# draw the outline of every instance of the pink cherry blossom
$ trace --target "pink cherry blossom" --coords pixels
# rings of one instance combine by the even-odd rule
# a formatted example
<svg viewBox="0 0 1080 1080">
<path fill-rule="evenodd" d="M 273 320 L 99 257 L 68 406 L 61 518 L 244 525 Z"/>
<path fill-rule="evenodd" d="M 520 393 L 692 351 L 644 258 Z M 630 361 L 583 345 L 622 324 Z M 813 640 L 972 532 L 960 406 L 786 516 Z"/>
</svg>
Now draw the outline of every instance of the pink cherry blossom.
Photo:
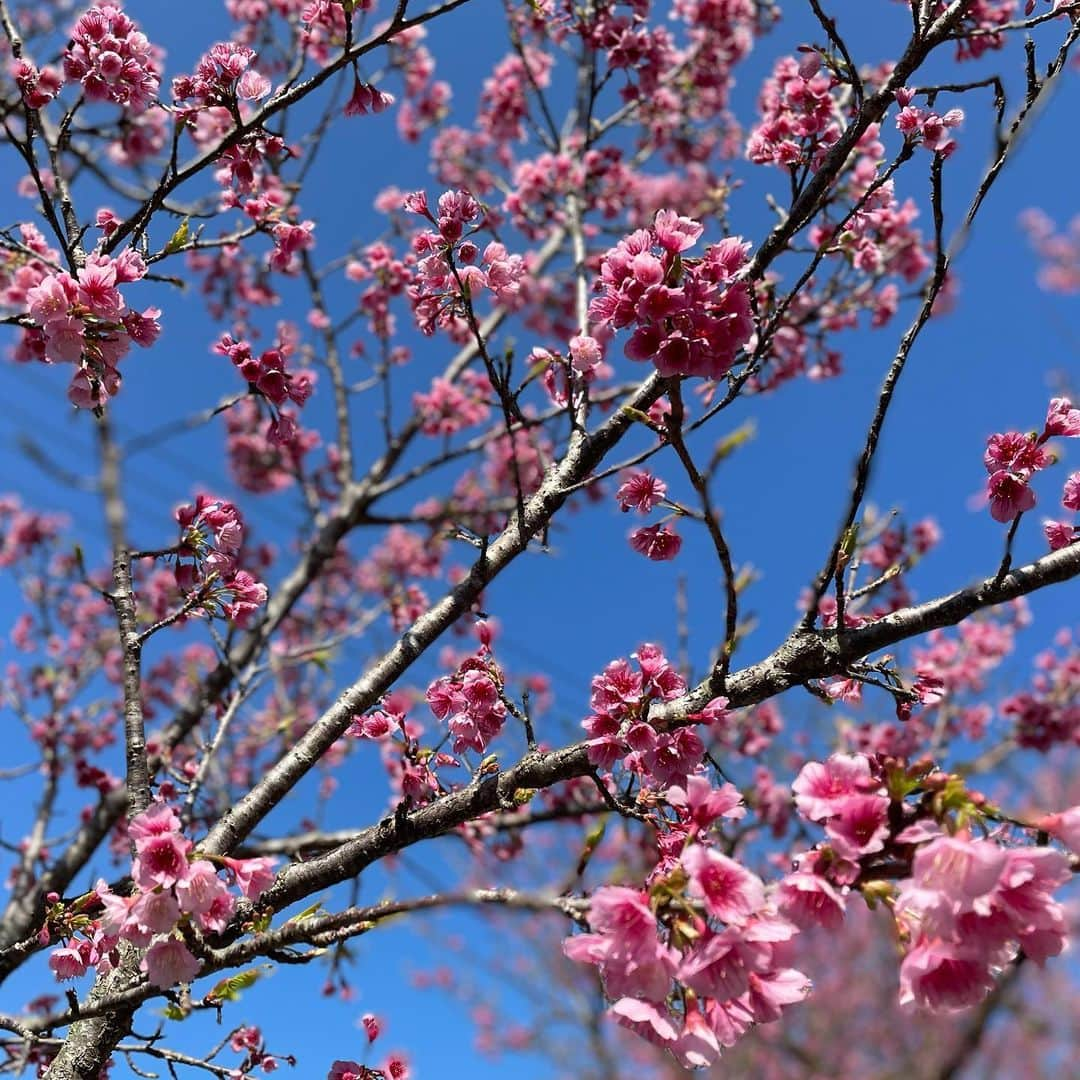
<svg viewBox="0 0 1080 1080">
<path fill-rule="evenodd" d="M 764 905 L 764 887 L 760 879 L 732 859 L 702 845 L 693 845 L 682 855 L 682 863 L 690 877 L 689 889 L 693 895 L 701 897 L 709 914 L 723 922 L 740 925 Z"/>
<path fill-rule="evenodd" d="M 141 966 L 151 985 L 167 989 L 179 983 L 190 983 L 199 972 L 201 965 L 180 938 L 170 937 L 155 942 L 142 959 Z"/>
</svg>

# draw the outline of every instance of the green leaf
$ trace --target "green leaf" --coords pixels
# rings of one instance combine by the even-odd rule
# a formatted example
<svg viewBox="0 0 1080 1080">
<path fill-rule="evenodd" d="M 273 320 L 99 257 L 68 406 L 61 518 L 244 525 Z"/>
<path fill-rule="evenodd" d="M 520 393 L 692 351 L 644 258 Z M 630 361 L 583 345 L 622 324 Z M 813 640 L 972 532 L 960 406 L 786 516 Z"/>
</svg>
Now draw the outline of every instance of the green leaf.
<svg viewBox="0 0 1080 1080">
<path fill-rule="evenodd" d="M 176 1004 L 169 1002 L 161 1011 L 161 1015 L 168 1019 L 176 1021 L 182 1021 L 186 1019 L 189 1013 Z"/>
<path fill-rule="evenodd" d="M 170 239 L 164 247 L 164 254 L 172 254 L 180 250 L 185 246 L 189 239 L 190 233 L 189 223 L 190 219 L 185 217 Z"/>
<path fill-rule="evenodd" d="M 654 427 L 653 422 L 649 416 L 644 412 L 628 405 L 623 405 L 620 409 L 621 412 L 630 418 L 646 425 L 650 427 Z"/>
<path fill-rule="evenodd" d="M 317 901 L 296 915 L 286 920 L 286 925 L 302 922 L 314 916 L 322 908 L 322 901 Z"/>
<path fill-rule="evenodd" d="M 234 1001 L 239 1000 L 240 992 L 251 987 L 261 975 L 257 969 L 249 969 L 233 974 L 218 982 L 205 997 L 220 1001 Z"/>
</svg>

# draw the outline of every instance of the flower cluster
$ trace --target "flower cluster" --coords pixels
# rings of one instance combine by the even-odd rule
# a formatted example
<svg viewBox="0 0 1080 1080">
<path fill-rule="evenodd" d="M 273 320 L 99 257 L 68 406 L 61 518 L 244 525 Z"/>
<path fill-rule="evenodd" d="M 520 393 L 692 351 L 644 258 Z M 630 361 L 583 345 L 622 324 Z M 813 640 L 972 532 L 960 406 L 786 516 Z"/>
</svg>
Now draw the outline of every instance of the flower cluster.
<svg viewBox="0 0 1080 1080">
<path fill-rule="evenodd" d="M 41 109 L 58 95 L 64 84 L 63 75 L 52 66 L 44 66 L 40 70 L 31 61 L 21 58 L 11 62 L 10 72 L 20 91 L 24 104 L 30 109 Z"/>
<path fill-rule="evenodd" d="M 259 100 L 271 91 L 270 80 L 251 66 L 257 54 L 250 47 L 234 42 L 221 42 L 214 45 L 201 57 L 192 74 L 179 76 L 173 79 L 172 92 L 175 100 L 196 107 L 233 106 L 238 99 L 252 101 Z"/>
<path fill-rule="evenodd" d="M 275 347 L 265 350 L 256 357 L 250 343 L 244 340 L 236 340 L 226 333 L 214 347 L 214 352 L 229 358 L 243 378 L 260 394 L 279 410 L 289 400 L 302 407 L 311 395 L 314 383 L 314 373 L 308 371 L 292 372 L 288 371 L 288 360 L 295 349 L 294 343 L 285 336 Z M 272 441 L 289 441 L 292 425 L 287 415 L 279 411 L 272 422 L 268 437 Z"/>
<path fill-rule="evenodd" d="M 140 280 L 146 273 L 146 266 L 138 253 L 130 249 L 115 258 L 93 253 L 74 277 L 66 272 L 50 273 L 26 292 L 27 312 L 37 327 L 25 334 L 22 350 L 46 362 L 69 362 L 78 365 L 67 392 L 70 400 L 79 408 L 99 408 L 119 390 L 120 376 L 117 366 L 133 342 L 143 348 L 154 344 L 160 332 L 158 308 L 148 308 L 140 314 L 128 308 L 118 286 Z"/>
<path fill-rule="evenodd" d="M 704 755 L 705 747 L 701 737 L 689 726 L 670 731 L 659 731 L 648 721 L 650 703 L 669 701 L 681 696 L 687 689 L 686 682 L 656 645 L 644 644 L 631 656 L 637 663 L 636 669 L 626 660 L 615 660 L 592 680 L 591 713 L 581 724 L 588 736 L 587 744 L 590 763 L 608 771 L 618 763 L 647 782 L 660 787 L 686 783 L 687 776 L 696 770 Z M 710 722 L 721 720 L 727 699 L 717 698 L 691 720 Z"/>
<path fill-rule="evenodd" d="M 901 108 L 896 124 L 898 129 L 907 140 L 917 141 L 926 149 L 946 158 L 956 149 L 956 143 L 949 133 L 963 122 L 964 115 L 961 109 L 951 109 L 942 115 L 911 105 L 914 92 L 906 87 L 896 90 L 896 99 Z"/>
<path fill-rule="evenodd" d="M 1057 233 L 1055 223 L 1044 213 L 1038 210 L 1027 210 L 1021 217 L 1021 223 L 1027 232 L 1031 243 L 1044 263 L 1040 270 L 1038 279 L 1040 286 L 1048 291 L 1069 294 L 1080 292 L 1080 215 L 1073 218 L 1066 229 Z"/>
<path fill-rule="evenodd" d="M 1045 650 L 1034 659 L 1036 672 L 1029 688 L 1013 693 L 1000 704 L 1000 713 L 1014 724 L 1013 736 L 1019 746 L 1046 752 L 1058 745 L 1074 745 L 1080 741 L 1080 647 L 1067 629 L 1058 634 L 1057 643 L 1061 651 Z"/>
<path fill-rule="evenodd" d="M 1023 433 L 1012 431 L 992 435 L 988 440 L 984 461 L 989 476 L 986 489 L 992 518 L 1003 523 L 1011 521 L 1019 514 L 1033 508 L 1036 502 L 1036 494 L 1029 484 L 1035 473 L 1055 462 L 1056 458 L 1045 445 L 1053 437 L 1080 437 L 1080 409 L 1074 407 L 1069 399 L 1062 397 L 1051 400 L 1042 432 Z M 1046 534 L 1053 547 L 1060 547 L 1072 542 L 1073 527 L 1051 522 Z M 1080 508 L 1080 481 L 1076 473 L 1065 482 L 1064 507 L 1074 510 Z"/>
<path fill-rule="evenodd" d="M 955 835 L 939 837 L 920 847 L 914 856 L 911 877 L 901 883 L 893 910 L 907 947 L 900 971 L 900 1001 L 936 1011 L 954 1011 L 979 1003 L 993 987 L 995 974 L 1016 958 L 1019 949 L 1040 965 L 1063 950 L 1066 942 L 1066 922 L 1062 906 L 1052 898 L 1052 891 L 1072 877 L 1065 854 L 1049 847 L 1003 848 L 992 840 L 974 839 L 962 831 Z"/>
<path fill-rule="evenodd" d="M 379 90 L 375 87 L 356 78 L 352 95 L 344 107 L 343 114 L 348 117 L 360 115 L 365 115 L 370 112 L 376 114 L 383 112 L 394 103 L 395 99 L 393 95 Z"/>
<path fill-rule="evenodd" d="M 468 329 L 463 317 L 474 299 L 486 290 L 501 304 L 515 304 L 527 273 L 522 256 L 509 254 L 503 243 L 492 241 L 482 251 L 471 238 L 484 224 L 485 216 L 480 204 L 467 191 L 447 191 L 438 199 L 437 214 L 432 214 L 423 191 L 405 197 L 405 210 L 427 218 L 439 231 L 423 231 L 413 238 L 413 251 L 417 258 L 414 281 L 407 290 L 418 326 L 424 334 L 432 334 L 438 326 L 448 329 L 453 336 L 463 336 Z"/>
<path fill-rule="evenodd" d="M 754 1025 L 779 1020 L 784 1007 L 802 1001 L 811 987 L 805 974 L 784 965 L 784 947 L 799 931 L 767 903 L 763 882 L 738 862 L 701 843 L 688 845 L 674 870 L 648 892 L 622 887 L 602 887 L 592 895 L 588 916 L 591 932 L 566 939 L 562 947 L 569 958 L 598 967 L 615 1020 L 650 1042 L 668 1049 L 685 1068 L 708 1066 Z M 673 979 L 685 990 L 672 995 Z"/>
<path fill-rule="evenodd" d="M 483 644 L 479 653 L 464 660 L 453 675 L 440 678 L 431 684 L 424 696 L 437 719 L 446 723 L 453 738 L 452 746 L 456 754 L 467 748 L 483 754 L 488 745 L 500 732 L 507 715 L 507 709 L 502 698 L 503 675 L 487 647 Z"/>
<path fill-rule="evenodd" d="M 165 803 L 156 803 L 130 821 L 129 835 L 137 851 L 131 874 L 135 888 L 127 897 L 113 893 L 103 881 L 68 909 L 57 903 L 49 913 L 49 923 L 70 940 L 50 954 L 49 965 L 60 980 L 82 976 L 90 966 L 104 973 L 117 964 L 117 948 L 121 939 L 145 951 L 141 965 L 150 984 L 164 989 L 194 980 L 202 966 L 178 931 L 186 925 L 211 934 L 225 930 L 238 899 L 230 889 L 230 884 L 249 900 L 256 900 L 273 881 L 273 858 L 207 860 L 196 857 L 191 842 L 182 835 L 180 819 Z M 227 872 L 227 881 L 219 877 L 219 868 Z"/>
<path fill-rule="evenodd" d="M 435 377 L 429 393 L 416 392 L 413 396 L 413 408 L 421 423 L 421 431 L 426 435 L 448 436 L 468 427 L 484 423 L 490 414 L 489 402 L 493 391 L 487 375 L 467 369 L 454 383 L 442 377 Z"/>
<path fill-rule="evenodd" d="M 317 431 L 299 427 L 293 414 L 283 408 L 277 410 L 268 428 L 257 398 L 247 397 L 225 413 L 227 448 L 231 472 L 237 484 L 249 492 L 260 493 L 281 490 L 292 484 L 300 474 L 305 456 L 321 442 Z"/>
<path fill-rule="evenodd" d="M 413 1075 L 405 1058 L 400 1054 L 390 1054 L 381 1066 L 377 1068 L 369 1067 L 350 1060 L 338 1060 L 332 1063 L 326 1080 L 408 1080 Z"/>
<path fill-rule="evenodd" d="M 110 101 L 122 106 L 133 115 L 146 110 L 157 95 L 160 83 L 160 53 L 137 28 L 137 24 L 116 5 L 93 6 L 79 18 L 72 30 L 70 41 L 63 55 L 63 68 L 67 79 L 81 83 L 83 95 L 90 101 Z"/>
<path fill-rule="evenodd" d="M 1006 846 L 999 835 L 974 840 L 969 827 L 993 811 L 980 794 L 968 791 L 960 777 L 943 774 L 927 758 L 909 765 L 894 757 L 835 754 L 825 762 L 808 762 L 793 785 L 797 810 L 804 819 L 825 824 L 827 843 L 798 858 L 800 898 L 792 894 L 793 877 L 782 888 L 782 910 L 798 922 L 797 910 L 819 914 L 824 925 L 836 924 L 842 916 L 842 889 L 857 885 L 868 895 L 887 899 L 906 952 L 900 970 L 900 1001 L 945 1013 L 979 1003 L 993 987 L 996 974 L 1017 957 L 1019 949 L 1040 964 L 1064 949 L 1066 925 L 1062 909 L 1050 894 L 1070 876 L 1067 858 L 1055 849 L 1039 846 Z M 1067 841 L 1074 838 L 1069 811 L 1050 822 Z M 897 875 L 897 867 L 907 866 L 907 875 Z"/>
<path fill-rule="evenodd" d="M 244 530 L 238 509 L 232 504 L 200 493 L 194 505 L 185 505 L 175 512 L 182 531 L 175 569 L 176 582 L 191 607 L 203 610 L 208 616 L 221 615 L 242 628 L 247 626 L 252 616 L 267 600 L 267 587 L 238 565 Z"/>
<path fill-rule="evenodd" d="M 671 210 L 660 210 L 651 228 L 638 230 L 621 241 L 603 257 L 597 290 L 602 293 L 590 303 L 590 319 L 610 329 L 634 328 L 623 350 L 631 360 L 652 360 L 660 374 L 720 378 L 729 370 L 739 350 L 747 343 L 753 330 L 748 288 L 734 279 L 745 261 L 748 245 L 733 236 L 707 248 L 702 258 L 690 260 L 683 254 L 699 240 L 704 226 Z"/>
<path fill-rule="evenodd" d="M 841 859 L 856 863 L 864 856 L 881 851 L 889 834 L 888 814 L 890 803 L 880 777 L 872 774 L 869 759 L 861 754 L 834 754 L 825 763 L 811 762 L 804 766 L 793 784 L 796 807 L 801 816 L 808 820 L 824 824 L 831 849 Z"/>
<path fill-rule="evenodd" d="M 821 70 L 820 56 L 816 53 L 806 53 L 801 60 L 790 56 L 777 61 L 772 76 L 766 80 L 759 95 L 758 108 L 762 118 L 748 138 L 746 152 L 748 159 L 756 164 L 773 164 L 792 170 L 799 167 L 817 168 L 827 152 L 837 141 L 841 132 L 838 110 L 833 93 L 838 84 L 835 77 Z"/>
</svg>

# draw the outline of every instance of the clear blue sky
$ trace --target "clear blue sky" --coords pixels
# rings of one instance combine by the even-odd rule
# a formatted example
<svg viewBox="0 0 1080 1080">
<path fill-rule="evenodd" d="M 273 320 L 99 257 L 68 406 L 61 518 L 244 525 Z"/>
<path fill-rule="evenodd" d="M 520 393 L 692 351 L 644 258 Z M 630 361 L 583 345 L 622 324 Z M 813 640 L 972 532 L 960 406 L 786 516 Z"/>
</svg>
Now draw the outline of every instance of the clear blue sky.
<svg viewBox="0 0 1080 1080">
<path fill-rule="evenodd" d="M 995 189 L 956 268 L 962 290 L 955 313 L 930 325 L 914 352 L 885 431 L 870 494 L 880 509 L 901 508 L 912 520 L 932 514 L 943 528 L 944 542 L 911 581 L 923 598 L 950 590 L 997 568 L 1004 529 L 967 503 L 983 482 L 982 449 L 992 430 L 1034 427 L 1042 420 L 1054 371 L 1067 371 L 1080 386 L 1075 301 L 1046 296 L 1034 285 L 1035 262 L 1016 220 L 1024 207 L 1041 206 L 1061 223 L 1077 212 L 1075 122 L 1080 106 L 1078 75 L 1070 75 Z M 723 469 L 716 489 L 735 560 L 755 565 L 762 577 L 744 601 L 760 623 L 738 653 L 737 662 L 756 660 L 775 644 L 795 619 L 795 598 L 820 565 L 841 514 L 876 392 L 904 323 L 903 313 L 886 332 L 851 332 L 842 341 L 846 375 L 828 383 L 795 382 L 774 396 L 746 400 L 723 415 L 711 434 L 716 437 L 753 417 L 758 437 Z M 674 585 L 678 574 L 689 575 L 693 659 L 699 666 L 722 633 L 722 587 L 706 538 L 683 524 L 684 554 L 673 564 L 650 564 L 628 551 L 626 520 L 610 501 L 572 516 L 548 555 L 528 554 L 491 590 L 486 607 L 503 623 L 501 646 L 507 666 L 549 672 L 558 697 L 550 721 L 574 723 L 585 715 L 590 675 L 647 639 L 675 647 Z M 367 1009 L 387 1018 L 386 1046 L 406 1048 L 420 1077 L 546 1077 L 551 1067 L 536 1058 L 500 1065 L 473 1053 L 471 1028 L 461 1008 L 444 995 L 410 988 L 409 971 L 435 966 L 443 958 L 435 939 L 402 922 L 356 944 L 356 1003 L 320 999 L 322 968 L 280 970 L 231 1010 L 231 1017 L 261 1021 L 273 1048 L 298 1055 L 300 1077 L 322 1076 L 333 1057 L 358 1054 L 364 1036 L 352 1024 Z M 103 554 L 99 508 L 92 498 L 60 487 L 19 451 L 19 439 L 29 435 L 64 469 L 91 474 L 94 455 L 90 417 L 70 411 L 64 397 L 66 371 L 0 364 L 0 452 L 5 488 L 38 508 L 68 511 L 90 558 Z M 426 148 L 402 148 L 390 114 L 343 123 L 319 160 L 301 205 L 318 222 L 316 255 L 333 259 L 344 239 L 373 237 L 381 227 L 370 207 L 375 193 L 385 185 L 436 190 L 426 164 Z M 125 361 L 125 384 L 114 413 L 119 431 L 132 436 L 180 413 L 198 411 L 238 387 L 229 365 L 208 350 L 221 328 L 207 319 L 196 296 L 162 298 L 164 333 L 156 349 Z M 155 546 L 172 536 L 172 509 L 200 487 L 235 496 L 261 538 L 281 537 L 301 516 L 296 492 L 258 498 L 236 491 L 223 464 L 221 429 L 215 426 L 137 456 L 126 473 L 135 541 Z M 487 62 L 507 51 L 493 0 L 477 0 L 431 28 L 429 45 L 455 90 L 455 119 L 468 123 Z M 126 7 L 168 51 L 167 75 L 187 70 L 220 21 L 217 3 L 165 5 L 133 0 Z M 886 60 L 909 18 L 902 4 L 844 0 L 831 5 L 858 61 Z M 799 3 L 790 2 L 789 15 L 740 70 L 734 104 L 740 120 L 749 125 L 758 86 L 775 58 L 821 32 L 808 28 Z M 970 97 L 960 150 L 946 166 L 947 204 L 955 217 L 989 151 L 989 101 Z M 1027 681 L 1030 659 L 1077 611 L 1078 589 L 1072 584 L 1033 599 L 1036 618 L 1007 674 L 1018 683 Z M 784 193 L 780 173 L 735 162 L 745 184 L 732 199 L 734 229 L 757 242 L 769 222 L 763 192 Z M 383 811 L 378 763 L 357 764 L 331 809 L 332 825 L 365 824 Z M 26 988 L 41 992 L 44 980 L 17 976 L 0 993 L 0 1009 L 17 1009 Z M 929 154 L 905 172 L 900 187 L 924 201 Z M 413 363 L 419 385 L 441 366 L 444 346 L 431 344 Z M 408 857 L 443 882 L 453 879 L 441 855 L 420 849 Z M 2 223 L 24 219 L 30 207 L 6 186 L 0 197 Z M 1033 519 L 1021 532 L 1017 555 L 1024 561 L 1045 551 Z M 812 719 L 808 696 L 780 703 L 792 724 Z M 1041 490 L 1048 511 L 1065 471 L 1061 466 Z M 402 891 L 422 893 L 426 883 L 405 868 Z M 483 934 L 473 920 L 452 923 L 468 939 Z M 994 56 L 966 72 L 974 77 L 1000 65 Z M 196 1050 L 203 1036 L 185 1030 L 178 1042 Z M 286 302 L 279 314 L 301 321 L 304 309 Z M 377 900 L 379 886 L 363 882 L 362 897 Z M 0 766 L 23 759 L 9 744 Z M 676 468 L 664 459 L 657 471 L 674 480 Z M 0 584 L 0 599 L 10 606 L 10 589 Z M 501 990 L 477 974 L 479 987 Z"/>
</svg>

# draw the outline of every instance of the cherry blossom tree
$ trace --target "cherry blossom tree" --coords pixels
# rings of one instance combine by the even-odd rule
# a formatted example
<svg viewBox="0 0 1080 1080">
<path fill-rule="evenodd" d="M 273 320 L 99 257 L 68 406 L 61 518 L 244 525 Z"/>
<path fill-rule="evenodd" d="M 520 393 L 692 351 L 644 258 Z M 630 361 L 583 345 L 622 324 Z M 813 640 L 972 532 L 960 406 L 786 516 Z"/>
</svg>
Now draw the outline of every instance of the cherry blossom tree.
<svg viewBox="0 0 1080 1080">
<path fill-rule="evenodd" d="M 64 1079 L 128 1074 L 245 1077 L 296 1064 L 303 1075 L 372 1080 L 410 1076 L 409 1053 L 384 1050 L 377 977 L 352 965 L 356 941 L 438 910 L 489 913 L 503 958 L 530 956 L 570 1019 L 573 1075 L 675 1074 L 723 1062 L 752 1076 L 869 1075 L 881 1063 L 943 1078 L 1022 1046 L 1037 1076 L 1045 1044 L 1007 1035 L 1037 1011 L 1060 1049 L 1076 1026 L 1053 987 L 1068 982 L 1069 886 L 1080 855 L 1080 792 L 1068 783 L 1080 730 L 1080 648 L 1067 626 L 1038 626 L 1043 648 L 1025 685 L 998 679 L 1031 618 L 1026 598 L 1080 578 L 1080 409 L 1065 384 L 960 449 L 999 543 L 977 554 L 981 575 L 917 596 L 943 538 L 935 519 L 878 511 L 870 498 L 896 393 L 929 328 L 948 318 L 963 284 L 962 252 L 1009 161 L 1072 64 L 1080 4 L 1058 0 L 863 0 L 887 32 L 862 56 L 839 13 L 813 0 L 486 0 L 483 34 L 498 57 L 472 86 L 443 78 L 438 35 L 482 0 L 226 0 L 189 65 L 183 14 L 154 34 L 150 5 L 0 2 L 2 149 L 21 212 L 0 227 L 0 293 L 12 364 L 48 371 L 50 412 L 94 434 L 93 467 L 73 476 L 47 447 L 28 447 L 50 484 L 38 507 L 27 489 L 0 499 L 0 560 L 13 598 L 2 691 L 11 752 L 1 779 L 33 804 L 5 832 L 0 978 L 34 989 L 0 1014 L 5 1073 Z M 766 642 L 754 626 L 755 572 L 731 537 L 745 507 L 723 490 L 768 403 L 844 379 L 855 350 L 880 378 L 853 469 L 817 477 L 821 513 L 840 518 L 793 608 L 795 627 Z M 681 582 L 647 640 L 634 640 L 600 607 L 566 615 L 609 646 L 610 662 L 553 701 L 552 671 L 514 664 L 502 630 L 539 562 L 571 583 L 620 558 L 631 590 L 674 563 Z M 365 987 L 364 1057 L 351 1036 L 316 1062 L 276 1043 L 258 1015 L 263 974 L 323 964 L 329 994 Z M 195 434 L 172 517 L 136 506 L 132 459 Z M 320 167 L 342 155 L 380 182 L 374 210 L 343 235 Z M 1080 241 L 1035 210 L 1024 218 L 1049 289 L 1076 291 Z M 403 162 L 423 162 L 404 186 L 388 186 L 366 128 L 395 132 Z M 394 871 L 414 853 L 455 869 L 456 885 L 421 891 Z M 525 1020 L 485 1012 L 477 1024 L 490 1046 L 530 1045 Z M 203 1013 L 223 1024 L 217 1044 L 192 1050 L 184 1022 Z M 176 344 L 206 326 L 212 377 Z M 756 108 L 741 110 L 735 88 L 765 55 Z M 597 520 L 630 522 L 618 554 L 596 539 Z M 72 487 L 104 520 L 51 512 Z M 691 629 L 687 608 L 707 594 L 712 634 Z M 255 524 L 266 506 L 295 510 L 271 531 Z M 154 405 L 130 436 L 128 400 Z M 814 705 L 807 725 L 784 720 L 797 701 Z M 224 448 L 229 496 L 210 466 Z"/>
</svg>

